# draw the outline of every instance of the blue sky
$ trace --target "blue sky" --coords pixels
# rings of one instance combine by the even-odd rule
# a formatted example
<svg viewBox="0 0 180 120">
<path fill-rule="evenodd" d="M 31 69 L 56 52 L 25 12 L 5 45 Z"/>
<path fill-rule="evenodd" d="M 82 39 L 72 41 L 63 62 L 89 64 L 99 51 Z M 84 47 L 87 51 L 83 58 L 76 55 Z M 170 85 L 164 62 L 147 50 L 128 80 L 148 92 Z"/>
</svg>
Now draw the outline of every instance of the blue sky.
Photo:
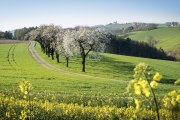
<svg viewBox="0 0 180 120">
<path fill-rule="evenodd" d="M 180 22 L 180 0 L 0 0 L 0 30 L 4 31 L 7 30 L 12 30 L 18 28 L 34 26 L 38 26 L 42 24 L 49 24 L 53 23 L 59 25 L 63 27 L 73 27 L 77 25 L 90 25 L 88 26 L 103 24 L 107 24 L 111 22 L 117 21 L 118 23 L 135 22 L 146 22 L 163 23 L 169 21 L 176 21 Z"/>
</svg>

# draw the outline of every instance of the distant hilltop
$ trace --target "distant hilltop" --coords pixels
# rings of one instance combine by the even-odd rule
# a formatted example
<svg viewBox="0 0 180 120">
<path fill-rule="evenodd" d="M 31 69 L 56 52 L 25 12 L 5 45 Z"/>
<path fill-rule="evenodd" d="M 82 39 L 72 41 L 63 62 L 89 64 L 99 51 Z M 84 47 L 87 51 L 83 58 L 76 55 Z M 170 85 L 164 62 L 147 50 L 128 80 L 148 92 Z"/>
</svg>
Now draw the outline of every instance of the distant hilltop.
<svg viewBox="0 0 180 120">
<path fill-rule="evenodd" d="M 114 22 L 106 24 L 107 25 L 97 25 L 92 27 L 97 27 L 97 28 L 108 32 L 115 33 L 124 33 L 122 34 L 129 32 L 135 31 L 139 31 L 150 30 L 155 29 L 159 27 L 176 27 L 180 26 L 180 23 L 178 22 L 174 22 L 158 23 L 151 23 L 139 22 L 123 23 L 119 23 L 116 21 L 114 21 Z"/>
</svg>

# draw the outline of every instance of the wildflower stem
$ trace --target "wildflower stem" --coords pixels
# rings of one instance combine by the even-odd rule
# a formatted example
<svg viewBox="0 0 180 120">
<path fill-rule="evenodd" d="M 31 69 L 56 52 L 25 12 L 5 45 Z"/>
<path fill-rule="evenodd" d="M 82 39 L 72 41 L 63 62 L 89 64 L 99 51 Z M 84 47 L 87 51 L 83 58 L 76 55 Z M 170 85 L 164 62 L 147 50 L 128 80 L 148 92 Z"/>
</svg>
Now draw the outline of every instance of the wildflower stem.
<svg viewBox="0 0 180 120">
<path fill-rule="evenodd" d="M 145 74 L 145 76 L 148 82 L 149 87 L 151 90 L 153 97 L 155 103 L 157 116 L 158 120 L 160 120 L 159 111 L 159 110 L 156 97 L 153 89 L 150 84 L 150 82 L 151 78 L 147 77 L 149 76 Z"/>
<path fill-rule="evenodd" d="M 151 84 L 149 84 L 153 97 L 155 103 L 157 116 L 158 118 L 158 120 L 160 120 L 159 114 L 159 110 L 156 97 L 154 91 L 150 85 Z M 149 82 L 148 81 L 148 83 L 149 83 Z"/>
</svg>

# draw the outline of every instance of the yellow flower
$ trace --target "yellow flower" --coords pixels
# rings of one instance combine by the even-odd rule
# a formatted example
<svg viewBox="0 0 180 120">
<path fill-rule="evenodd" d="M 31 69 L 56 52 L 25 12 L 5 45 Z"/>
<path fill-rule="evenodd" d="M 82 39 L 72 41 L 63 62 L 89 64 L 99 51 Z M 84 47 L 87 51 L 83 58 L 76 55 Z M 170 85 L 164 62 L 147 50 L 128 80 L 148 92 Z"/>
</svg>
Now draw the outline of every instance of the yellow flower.
<svg viewBox="0 0 180 120">
<path fill-rule="evenodd" d="M 147 80 L 143 80 L 141 78 L 138 82 L 143 88 L 147 86 L 148 83 Z"/>
<path fill-rule="evenodd" d="M 142 90 L 146 97 L 149 97 L 150 95 L 150 90 L 147 88 L 143 88 Z"/>
<path fill-rule="evenodd" d="M 171 103 L 173 106 L 176 106 L 176 102 L 174 98 L 173 100 L 172 98 Z"/>
<path fill-rule="evenodd" d="M 131 80 L 129 83 L 130 86 L 132 87 L 136 81 L 137 80 Z"/>
<path fill-rule="evenodd" d="M 21 111 L 20 120 L 26 120 L 27 118 L 27 114 L 25 110 L 23 110 Z"/>
<path fill-rule="evenodd" d="M 158 85 L 159 84 L 155 81 L 152 81 L 150 84 L 150 85 L 152 88 L 156 88 Z"/>
<path fill-rule="evenodd" d="M 32 89 L 32 84 L 27 81 L 22 81 L 19 85 L 19 86 L 21 93 L 25 94 L 26 96 L 29 92 L 30 94 L 30 92 Z"/>
<path fill-rule="evenodd" d="M 160 81 L 162 77 L 157 71 L 153 78 L 153 80 L 158 81 Z"/>
<path fill-rule="evenodd" d="M 130 89 L 133 88 L 134 84 L 136 81 L 137 80 L 135 80 L 131 80 L 128 85 L 127 90 L 128 91 L 132 90 Z"/>
<path fill-rule="evenodd" d="M 180 98 L 179 91 L 174 90 L 168 93 L 168 94 L 164 96 L 163 100 L 165 108 L 166 107 L 172 109 L 178 106 L 178 102 L 180 102 Z"/>
<path fill-rule="evenodd" d="M 180 102 L 180 95 L 177 95 L 176 100 L 176 101 Z"/>
<path fill-rule="evenodd" d="M 141 103 L 138 99 L 134 99 L 136 107 L 136 109 L 140 109 L 140 105 Z"/>
<path fill-rule="evenodd" d="M 10 112 L 6 112 L 6 117 L 10 118 Z"/>
<path fill-rule="evenodd" d="M 28 97 L 25 95 L 22 97 L 25 99 Z"/>
<path fill-rule="evenodd" d="M 25 91 L 24 90 L 23 85 L 21 83 L 19 86 L 21 92 Z"/>
<path fill-rule="evenodd" d="M 139 86 L 136 82 L 134 85 L 135 94 L 137 95 L 141 95 L 141 89 L 140 84 Z"/>
<path fill-rule="evenodd" d="M 174 90 L 170 92 L 167 94 L 170 96 L 177 96 L 177 94 L 176 90 Z"/>
<path fill-rule="evenodd" d="M 24 94 L 28 94 L 27 90 L 26 92 L 25 90 Z"/>
</svg>

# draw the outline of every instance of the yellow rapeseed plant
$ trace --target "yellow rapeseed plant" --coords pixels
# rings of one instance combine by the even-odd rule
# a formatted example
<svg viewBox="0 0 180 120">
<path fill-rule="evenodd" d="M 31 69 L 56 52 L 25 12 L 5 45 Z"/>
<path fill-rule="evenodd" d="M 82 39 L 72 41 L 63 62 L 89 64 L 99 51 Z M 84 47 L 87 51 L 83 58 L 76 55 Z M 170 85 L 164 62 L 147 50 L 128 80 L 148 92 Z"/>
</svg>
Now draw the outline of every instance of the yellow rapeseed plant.
<svg viewBox="0 0 180 120">
<path fill-rule="evenodd" d="M 162 74 L 161 76 L 159 72 L 156 72 L 156 73 L 153 78 L 153 80 L 158 81 L 160 81 L 162 78 Z"/>
<path fill-rule="evenodd" d="M 168 94 L 164 96 L 163 101 L 165 107 L 169 109 L 172 109 L 178 106 L 179 103 L 180 105 L 180 91 L 172 90 L 174 91 L 169 92 Z"/>
<path fill-rule="evenodd" d="M 152 90 L 158 86 L 158 82 L 162 79 L 162 74 L 161 76 L 159 72 L 156 72 L 153 77 L 150 71 L 150 67 L 147 64 L 143 63 L 139 63 L 139 65 L 138 63 L 134 69 L 134 79 L 130 81 L 128 86 L 127 88 L 129 92 L 132 88 L 133 90 L 135 95 L 139 96 L 143 96 L 142 95 L 148 98 L 151 94 L 151 92 L 154 100 L 154 102 L 156 106 L 156 110 L 158 118 L 158 120 L 160 119 L 159 116 L 158 107 L 156 97 L 154 91 Z M 136 109 L 140 109 L 140 101 L 142 100 L 138 99 L 140 100 L 135 99 L 134 101 L 136 106 Z"/>
<path fill-rule="evenodd" d="M 153 80 L 153 81 L 150 82 L 150 84 L 151 88 L 155 88 L 159 85 L 158 84 L 157 82 Z"/>
<path fill-rule="evenodd" d="M 23 95 L 23 96 L 26 100 L 27 97 L 30 93 L 32 89 L 32 84 L 28 81 L 22 81 L 19 85 L 20 91 Z"/>
<path fill-rule="evenodd" d="M 19 118 L 21 120 L 26 120 L 27 118 L 27 113 L 24 109 L 23 111 L 22 109 L 21 114 Z"/>
</svg>

